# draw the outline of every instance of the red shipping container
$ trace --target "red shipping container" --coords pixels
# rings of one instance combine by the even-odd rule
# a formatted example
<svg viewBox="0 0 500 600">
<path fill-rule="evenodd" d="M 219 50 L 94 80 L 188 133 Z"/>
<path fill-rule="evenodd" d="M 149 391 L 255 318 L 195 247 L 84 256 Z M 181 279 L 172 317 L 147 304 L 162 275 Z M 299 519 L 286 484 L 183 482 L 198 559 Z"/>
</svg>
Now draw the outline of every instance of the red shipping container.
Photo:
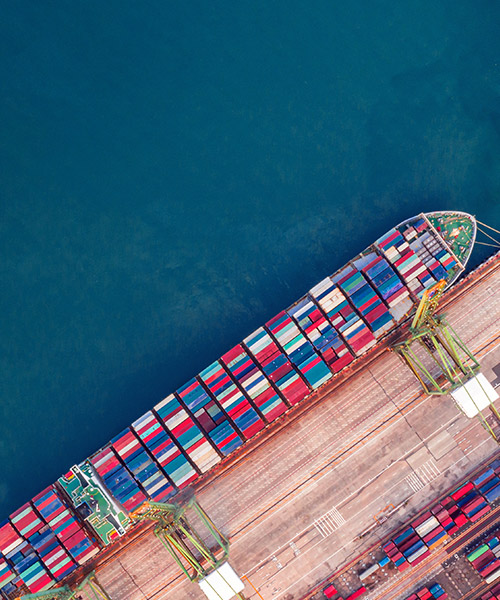
<svg viewBox="0 0 500 600">
<path fill-rule="evenodd" d="M 469 481 L 456 491 L 455 492 L 451 494 L 451 496 L 455 501 L 459 499 L 465 495 L 474 488 L 474 485 Z"/>
</svg>

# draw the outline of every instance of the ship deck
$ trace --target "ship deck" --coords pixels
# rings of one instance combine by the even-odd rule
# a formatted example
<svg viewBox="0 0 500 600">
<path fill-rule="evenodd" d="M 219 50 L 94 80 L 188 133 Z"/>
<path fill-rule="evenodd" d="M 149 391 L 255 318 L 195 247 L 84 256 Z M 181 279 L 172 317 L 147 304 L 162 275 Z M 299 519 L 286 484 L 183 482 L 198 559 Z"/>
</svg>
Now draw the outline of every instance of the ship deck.
<svg viewBox="0 0 500 600">
<path fill-rule="evenodd" d="M 199 502 L 231 541 L 230 562 L 247 583 L 245 593 L 248 600 L 297 600 L 324 579 L 393 530 L 496 452 L 498 447 L 476 420 L 469 420 L 457 410 L 449 397 L 423 397 L 416 381 L 394 354 L 385 351 L 364 358 L 363 368 L 339 384 L 324 388 L 292 417 L 270 430 L 196 487 Z M 113 600 L 180 600 L 205 598 L 197 585 L 186 581 L 150 530 L 130 540 L 119 550 L 98 559 L 97 578 Z M 448 320 L 482 362 L 484 374 L 494 382 L 500 361 L 500 304 L 494 300 L 500 295 L 500 256 L 481 272 L 456 285 L 445 297 Z M 394 590 L 370 594 L 370 598 L 394 600 L 413 584 L 411 569 Z"/>
<path fill-rule="evenodd" d="M 475 225 L 468 215 L 461 216 L 461 213 L 446 213 L 431 213 L 427 215 L 428 219 L 444 238 L 454 253 L 463 265 L 466 262 L 471 252 L 475 239 Z"/>
</svg>

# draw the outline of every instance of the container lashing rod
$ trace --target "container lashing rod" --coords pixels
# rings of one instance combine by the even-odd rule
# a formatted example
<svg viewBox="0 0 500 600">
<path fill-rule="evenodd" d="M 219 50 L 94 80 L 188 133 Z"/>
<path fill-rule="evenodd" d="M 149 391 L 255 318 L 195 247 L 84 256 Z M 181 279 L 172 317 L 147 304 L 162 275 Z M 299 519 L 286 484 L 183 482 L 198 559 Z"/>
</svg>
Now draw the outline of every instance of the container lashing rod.
<svg viewBox="0 0 500 600">
<path fill-rule="evenodd" d="M 93 600 L 111 600 L 110 596 L 102 588 L 98 582 L 94 570 L 81 581 L 73 591 L 69 586 L 65 585 L 59 588 L 39 592 L 31 594 L 25 594 L 15 599 L 18 600 L 78 600 L 89 597 Z M 85 596 L 81 595 L 85 587 Z"/>
</svg>

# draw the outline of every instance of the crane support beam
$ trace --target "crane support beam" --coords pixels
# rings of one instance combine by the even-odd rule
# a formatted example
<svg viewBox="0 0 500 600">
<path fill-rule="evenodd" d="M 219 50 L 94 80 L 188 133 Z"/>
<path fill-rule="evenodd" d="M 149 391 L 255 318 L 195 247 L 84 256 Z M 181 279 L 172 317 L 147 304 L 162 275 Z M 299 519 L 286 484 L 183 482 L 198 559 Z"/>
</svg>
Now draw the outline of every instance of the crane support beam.
<svg viewBox="0 0 500 600">
<path fill-rule="evenodd" d="M 86 593 L 90 592 L 94 600 L 111 600 L 108 594 L 102 589 L 97 581 L 94 570 L 77 585 L 76 589 L 72 590 L 69 586 L 66 585 L 62 587 L 50 590 L 29 594 L 25 594 L 15 599 L 18 600 L 77 600 L 81 597 L 80 592 L 85 588 Z"/>
</svg>

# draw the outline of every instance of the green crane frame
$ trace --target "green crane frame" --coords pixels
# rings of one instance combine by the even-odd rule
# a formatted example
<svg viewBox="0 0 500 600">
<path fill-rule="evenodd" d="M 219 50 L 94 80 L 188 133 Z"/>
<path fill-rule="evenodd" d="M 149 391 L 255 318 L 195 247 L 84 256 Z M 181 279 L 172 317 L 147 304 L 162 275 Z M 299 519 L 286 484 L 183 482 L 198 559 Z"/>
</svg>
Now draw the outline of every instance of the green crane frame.
<svg viewBox="0 0 500 600">
<path fill-rule="evenodd" d="M 75 590 L 66 585 L 60 588 L 29 594 L 24 594 L 15 600 L 76 600 L 77 595 L 82 591 L 85 586 L 91 591 L 94 599 L 97 600 L 111 600 L 109 596 L 99 585 L 94 570 L 90 574 L 85 577 L 83 581 L 79 584 Z"/>
</svg>

